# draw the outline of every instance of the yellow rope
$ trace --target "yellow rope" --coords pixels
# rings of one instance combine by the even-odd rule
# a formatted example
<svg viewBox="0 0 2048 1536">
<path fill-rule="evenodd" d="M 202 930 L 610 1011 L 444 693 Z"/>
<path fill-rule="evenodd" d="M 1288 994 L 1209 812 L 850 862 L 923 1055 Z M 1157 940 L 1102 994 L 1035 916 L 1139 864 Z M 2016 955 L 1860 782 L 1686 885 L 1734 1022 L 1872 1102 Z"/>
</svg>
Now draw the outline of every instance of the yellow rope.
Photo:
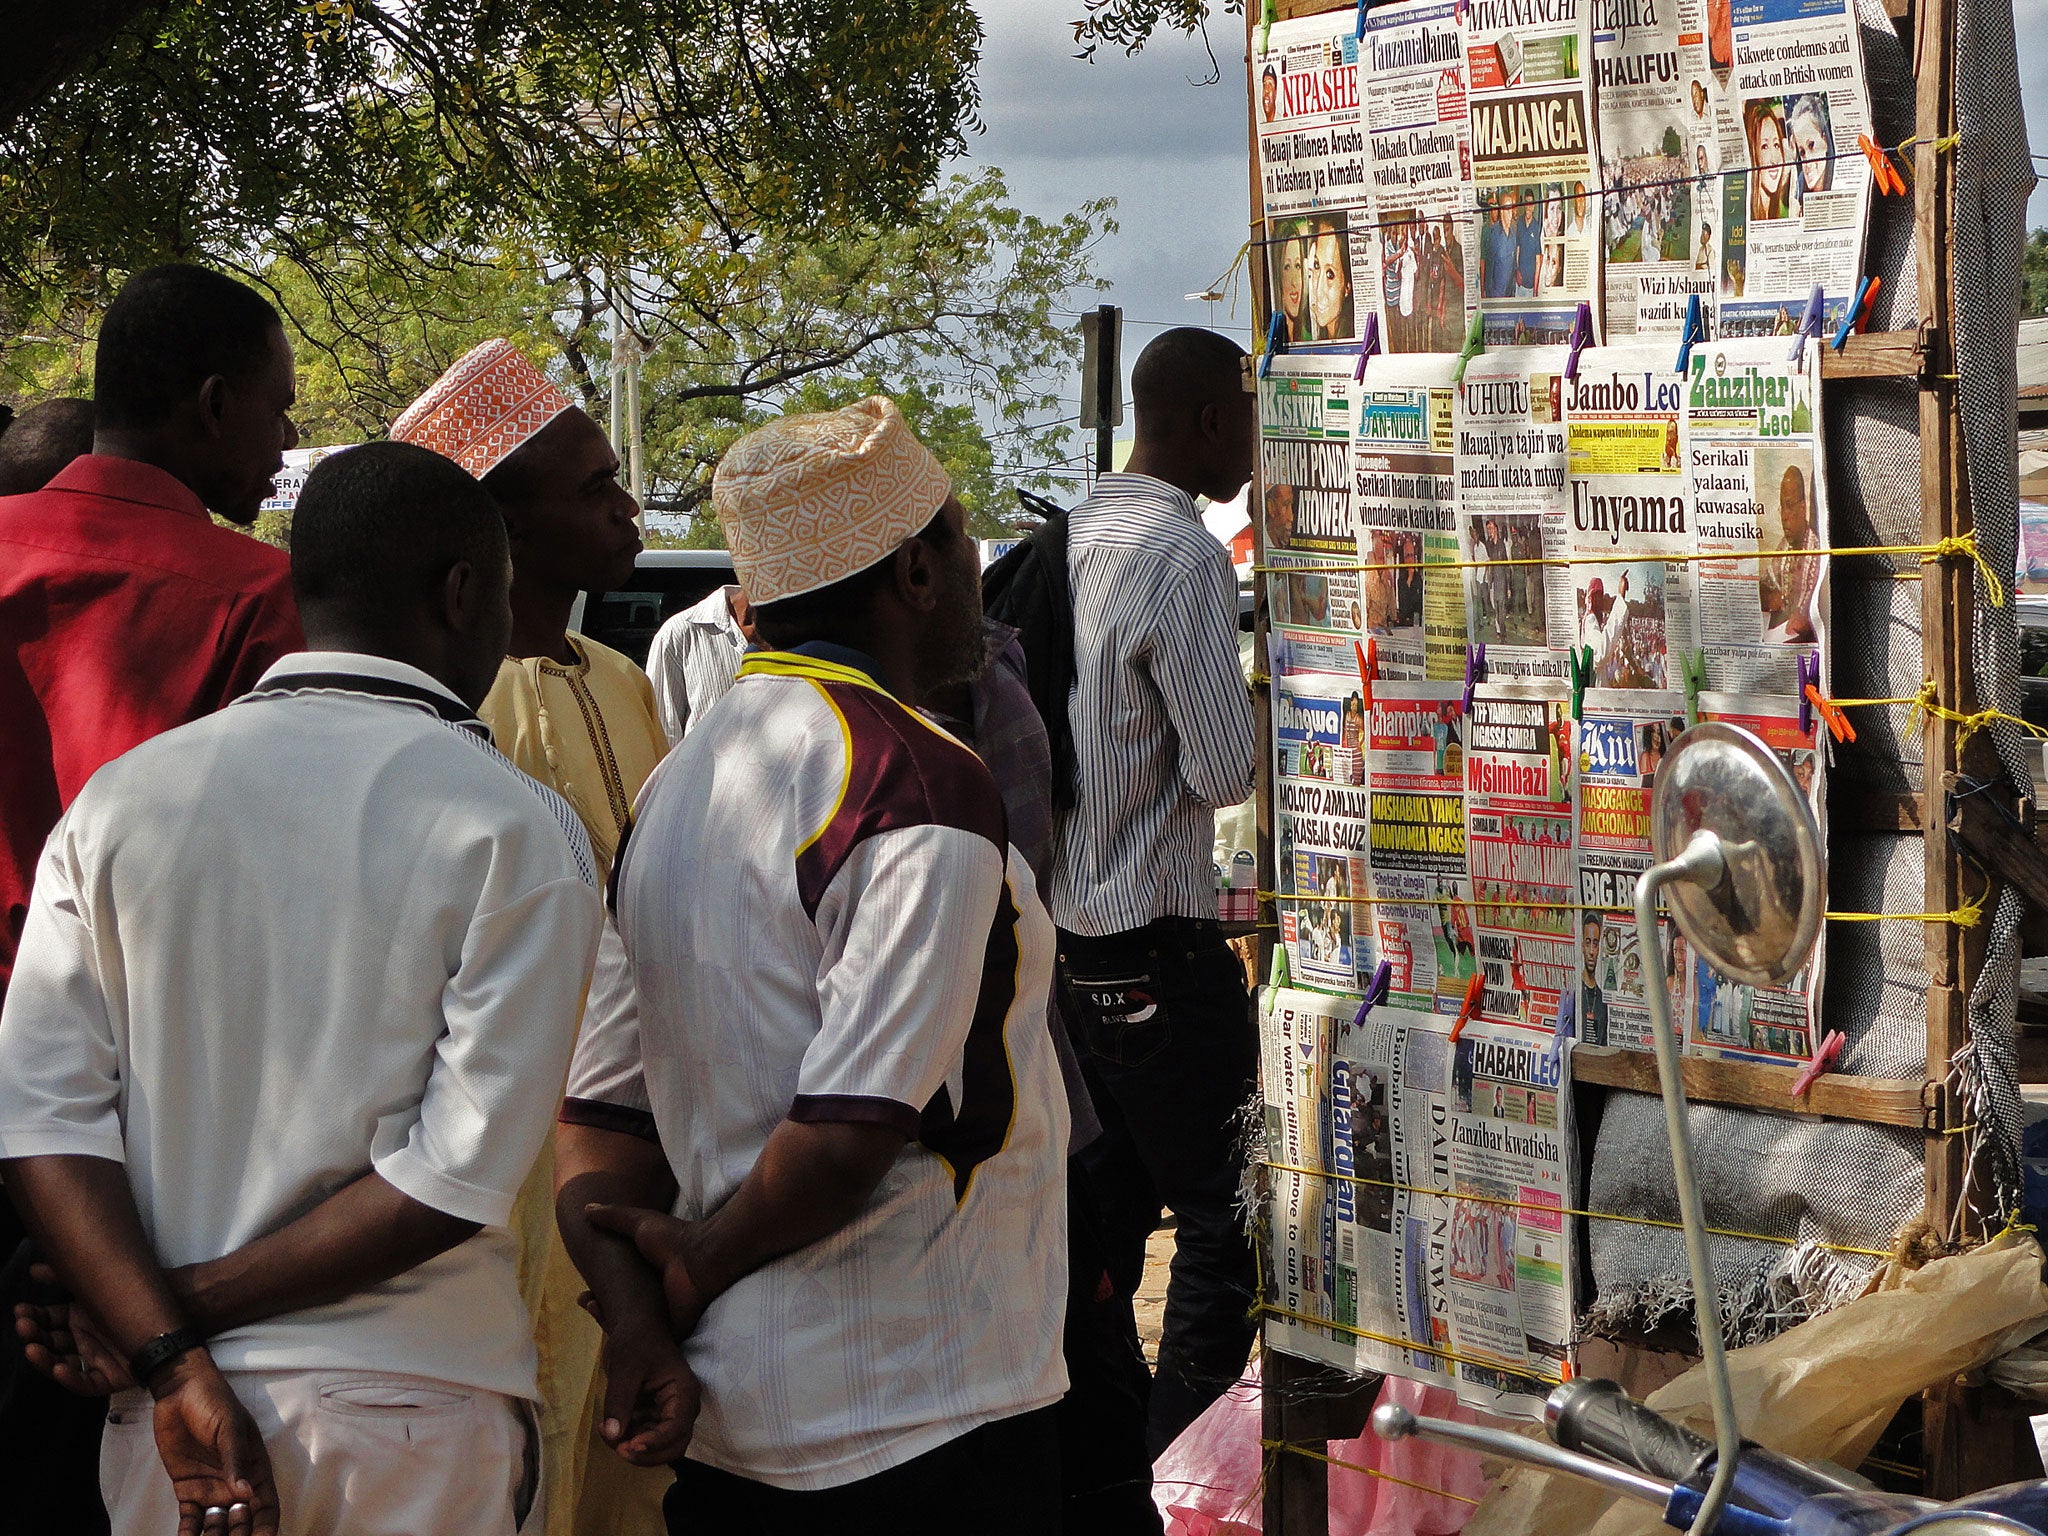
<svg viewBox="0 0 2048 1536">
<path fill-rule="evenodd" d="M 1438 1347 L 1357 1328 L 1351 1325 L 1294 1311 L 1269 1302 L 1259 1309 L 1267 1315 L 1283 1317 L 1306 1326 L 1328 1330 L 1385 1344 L 1398 1349 L 1424 1353 L 1450 1362 L 1490 1370 L 1515 1371 L 1515 1367 L 1497 1361 L 1477 1359 Z M 1553 1386 L 1561 1383 L 1563 1378 L 1519 1371 Z"/>
<path fill-rule="evenodd" d="M 1447 907 L 1454 904 L 1481 910 L 1590 912 L 1629 914 L 1628 907 L 1590 904 L 1488 900 L 1467 896 L 1427 898 L 1300 894 L 1290 895 L 1268 890 L 1255 891 L 1258 901 L 1305 903 L 1339 903 L 1357 906 L 1383 905 Z M 1826 911 L 1826 920 L 1845 922 L 1907 921 L 1951 923 L 1968 929 L 1977 926 L 1982 918 L 1985 898 L 1981 893 L 1951 912 L 1871 913 Z M 1877 701 L 1834 701 L 1840 703 L 1881 702 Z"/>
<path fill-rule="evenodd" d="M 1681 1223 L 1661 1219 L 1520 1201 L 1507 1198 L 1464 1193 L 1354 1175 L 1312 1169 L 1264 1159 L 1260 1165 L 1273 1170 L 1424 1195 L 1430 1197 L 1486 1204 L 1556 1216 L 1561 1215 L 1680 1231 L 1684 1230 Z M 1711 1235 L 1795 1247 L 1800 1241 L 1738 1229 L 1706 1228 Z M 1890 1251 L 1818 1242 L 1812 1245 L 1833 1252 L 1889 1259 Z"/>
<path fill-rule="evenodd" d="M 1359 1473 L 1475 1507 L 1479 1501 L 1463 1495 L 1410 1480 L 1370 1467 L 1342 1460 L 1294 1443 L 1262 1438 L 1261 1445 L 1265 1451 L 1290 1454 Z"/>
</svg>

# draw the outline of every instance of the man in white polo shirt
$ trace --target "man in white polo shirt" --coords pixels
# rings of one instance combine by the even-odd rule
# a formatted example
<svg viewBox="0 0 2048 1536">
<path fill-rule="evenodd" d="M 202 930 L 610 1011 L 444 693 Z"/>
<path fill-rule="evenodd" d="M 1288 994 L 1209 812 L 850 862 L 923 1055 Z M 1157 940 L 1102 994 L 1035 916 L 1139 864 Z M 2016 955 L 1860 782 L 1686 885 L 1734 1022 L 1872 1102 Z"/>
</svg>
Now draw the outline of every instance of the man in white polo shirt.
<svg viewBox="0 0 2048 1536">
<path fill-rule="evenodd" d="M 1046 1021 L 1054 937 L 1029 865 L 1007 839 L 1002 798 L 982 761 L 911 706 L 980 670 L 983 653 L 975 549 L 945 473 L 884 398 L 835 412 L 784 418 L 738 442 L 720 466 L 713 492 L 765 648 L 746 657 L 734 688 L 651 776 L 614 874 L 614 905 L 638 1007 L 609 1008 L 603 977 L 579 1046 L 557 1140 L 558 1214 L 610 1335 L 605 1437 L 632 1460 L 678 1460 L 665 1514 L 677 1536 L 1041 1535 L 1059 1527 L 1055 1405 L 1067 1385 L 1059 1347 L 1066 1289 L 1063 1163 L 1068 1117 Z M 701 1413 L 675 1357 L 674 1337 L 702 1390 Z"/>
<path fill-rule="evenodd" d="M 155 738 L 97 772 L 48 841 L 0 1029 L 0 1172 L 40 1247 L 85 1313 L 71 1384 L 114 1388 L 101 1479 L 116 1536 L 226 1531 L 378 1536 L 516 1532 L 532 1507 L 534 1352 L 504 1224 L 557 1105 L 601 916 L 587 843 L 568 806 L 496 753 L 474 711 L 495 678 L 510 629 L 507 536 L 494 502 L 466 472 L 425 448 L 376 443 L 327 459 L 310 477 L 295 516 L 291 577 L 312 650 L 273 665 L 251 693 L 218 714 Z"/>
</svg>

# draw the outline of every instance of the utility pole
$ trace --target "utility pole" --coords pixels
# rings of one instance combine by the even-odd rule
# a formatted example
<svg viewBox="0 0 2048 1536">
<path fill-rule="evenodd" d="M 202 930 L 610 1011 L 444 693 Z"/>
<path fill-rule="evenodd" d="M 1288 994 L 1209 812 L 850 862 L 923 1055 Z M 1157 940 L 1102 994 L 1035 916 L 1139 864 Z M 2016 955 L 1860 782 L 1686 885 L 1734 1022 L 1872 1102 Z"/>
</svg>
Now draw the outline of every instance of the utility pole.
<svg viewBox="0 0 2048 1536">
<path fill-rule="evenodd" d="M 1105 304 L 1081 317 L 1084 346 L 1080 419 L 1082 429 L 1093 428 L 1096 434 L 1095 473 L 1097 477 L 1112 471 L 1114 428 L 1123 422 L 1123 403 L 1121 391 L 1121 308 Z"/>
</svg>

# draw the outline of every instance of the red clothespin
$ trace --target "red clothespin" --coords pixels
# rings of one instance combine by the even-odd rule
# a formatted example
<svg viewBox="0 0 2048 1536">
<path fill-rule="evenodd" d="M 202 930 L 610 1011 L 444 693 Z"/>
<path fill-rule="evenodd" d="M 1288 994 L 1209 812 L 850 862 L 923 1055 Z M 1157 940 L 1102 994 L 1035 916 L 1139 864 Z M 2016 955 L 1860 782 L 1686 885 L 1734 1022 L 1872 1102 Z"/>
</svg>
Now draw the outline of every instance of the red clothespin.
<svg viewBox="0 0 2048 1536">
<path fill-rule="evenodd" d="M 1808 682 L 1804 690 L 1804 696 L 1819 713 L 1823 722 L 1836 742 L 1852 742 L 1856 740 L 1855 728 L 1839 705 L 1819 691 L 1817 685 Z"/>
<path fill-rule="evenodd" d="M 1374 702 L 1374 684 L 1377 673 L 1376 640 L 1369 640 L 1362 645 L 1354 639 L 1354 649 L 1357 659 L 1361 687 L 1362 703 L 1365 710 L 1370 712 Z"/>
<path fill-rule="evenodd" d="M 1829 1030 L 1818 1045 L 1812 1058 L 1794 1079 L 1788 1091 L 1788 1096 L 1797 1098 L 1807 1094 L 1818 1077 L 1832 1070 L 1846 1045 L 1846 1037 L 1839 1030 Z"/>
<path fill-rule="evenodd" d="M 1469 983 L 1462 1005 L 1449 1034 L 1449 1039 L 1455 1043 L 1460 1037 L 1466 1025 L 1474 1015 L 1483 992 L 1484 979 L 1483 972 L 1475 971 Z"/>
<path fill-rule="evenodd" d="M 1881 276 L 1873 275 L 1868 280 L 1868 285 L 1856 309 L 1855 329 L 1860 333 L 1866 330 L 1873 314 L 1878 293 L 1882 286 L 1883 280 Z"/>
<path fill-rule="evenodd" d="M 1903 181 L 1882 148 L 1868 134 L 1859 134 L 1857 140 L 1858 148 L 1864 153 L 1872 171 L 1873 180 L 1881 194 L 1905 195 L 1906 189 Z"/>
<path fill-rule="evenodd" d="M 1526 993 L 1526 985 L 1519 960 L 1511 960 L 1510 965 L 1512 986 L 1519 993 Z"/>
</svg>

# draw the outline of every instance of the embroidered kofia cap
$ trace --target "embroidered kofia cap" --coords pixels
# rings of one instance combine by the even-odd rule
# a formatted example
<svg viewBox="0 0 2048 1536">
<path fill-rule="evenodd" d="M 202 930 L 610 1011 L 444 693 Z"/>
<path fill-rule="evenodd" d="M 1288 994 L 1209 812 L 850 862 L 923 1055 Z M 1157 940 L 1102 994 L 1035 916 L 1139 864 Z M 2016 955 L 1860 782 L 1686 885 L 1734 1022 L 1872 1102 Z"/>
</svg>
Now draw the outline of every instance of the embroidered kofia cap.
<svg viewBox="0 0 2048 1536">
<path fill-rule="evenodd" d="M 823 588 L 874 565 L 927 526 L 951 493 L 951 480 L 935 456 L 914 436 L 891 399 L 877 395 L 833 412 L 785 416 L 741 438 L 724 457 L 714 476 L 713 498 L 742 587 L 756 606 Z"/>
<path fill-rule="evenodd" d="M 392 440 L 419 445 L 443 454 L 480 479 L 556 417 L 575 406 L 511 341 L 501 338 L 482 343 L 464 356 L 393 423 Z"/>
</svg>

